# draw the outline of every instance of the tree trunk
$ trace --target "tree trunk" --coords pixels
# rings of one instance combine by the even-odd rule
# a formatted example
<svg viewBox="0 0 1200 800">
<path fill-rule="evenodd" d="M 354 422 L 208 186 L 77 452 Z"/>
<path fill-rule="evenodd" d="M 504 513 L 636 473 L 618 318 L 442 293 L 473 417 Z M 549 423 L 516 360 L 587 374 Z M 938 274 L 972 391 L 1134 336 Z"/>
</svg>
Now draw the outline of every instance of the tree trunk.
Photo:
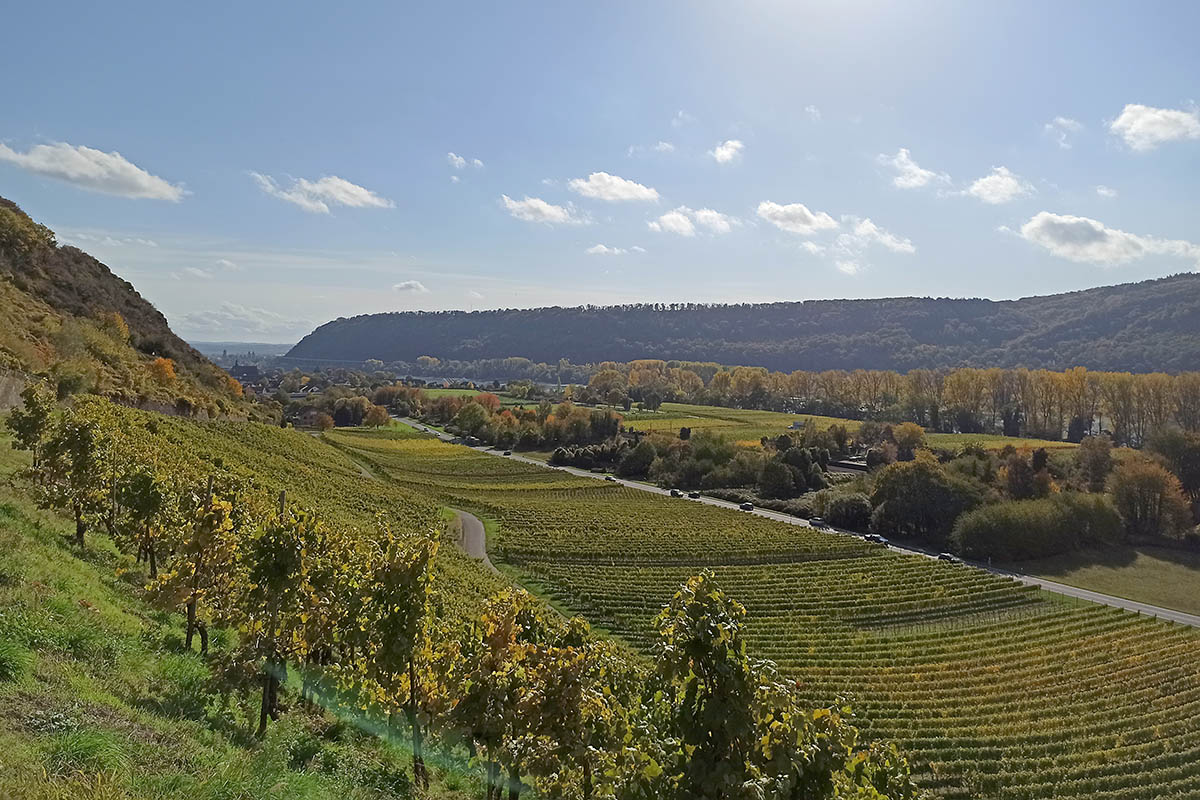
<svg viewBox="0 0 1200 800">
<path fill-rule="evenodd" d="M 583 780 L 582 793 L 582 800 L 591 800 L 593 791 L 592 770 L 590 759 L 585 757 L 582 764 Z"/>
<path fill-rule="evenodd" d="M 270 710 L 274 677 L 270 670 L 266 669 L 263 674 L 262 693 L 260 708 L 259 724 L 256 733 L 256 737 L 261 739 L 265 735 L 268 719 L 270 715 Z"/>
<path fill-rule="evenodd" d="M 195 628 L 200 636 L 200 654 L 207 657 L 209 640 L 206 621 L 202 620 L 195 620 Z"/>
<path fill-rule="evenodd" d="M 192 648 L 194 634 L 196 630 L 196 599 L 194 594 L 188 598 L 186 609 L 187 613 L 186 638 L 186 649 L 190 652 Z"/>
<path fill-rule="evenodd" d="M 509 770 L 508 785 L 508 800 L 519 800 L 520 793 L 523 785 L 521 781 L 521 774 L 519 768 L 514 767 Z"/>
<path fill-rule="evenodd" d="M 83 520 L 82 510 L 79 504 L 75 502 L 73 509 L 76 529 L 75 536 L 75 540 L 78 547 L 82 550 L 85 544 L 85 539 L 86 525 Z"/>
<path fill-rule="evenodd" d="M 156 580 L 158 575 L 157 570 L 157 563 L 155 547 L 152 541 L 147 543 L 146 548 L 148 552 L 149 570 L 149 576 L 151 580 Z"/>
<path fill-rule="evenodd" d="M 409 681 L 408 719 L 412 733 L 412 749 L 414 782 L 421 788 L 427 790 L 429 785 L 428 776 L 423 756 L 423 735 L 417 710 L 418 685 L 414 658 L 410 657 L 408 661 Z"/>
</svg>

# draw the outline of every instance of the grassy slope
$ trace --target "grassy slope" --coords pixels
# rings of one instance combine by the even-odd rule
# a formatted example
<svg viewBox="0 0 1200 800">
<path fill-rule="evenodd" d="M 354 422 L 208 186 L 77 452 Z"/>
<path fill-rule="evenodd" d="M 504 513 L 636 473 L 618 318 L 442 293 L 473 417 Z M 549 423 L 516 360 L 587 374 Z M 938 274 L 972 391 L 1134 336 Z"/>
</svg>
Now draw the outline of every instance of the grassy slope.
<svg viewBox="0 0 1200 800">
<path fill-rule="evenodd" d="M 125 562 L 103 536 L 89 534 L 89 551 L 81 558 L 64 543 L 68 527 L 57 517 L 38 510 L 8 480 L 26 459 L 9 448 L 7 437 L 0 433 L 0 618 L 0 797 L 39 800 L 82 797 L 109 798 L 337 798 L 370 800 L 407 797 L 407 755 L 401 744 L 389 744 L 330 714 L 292 709 L 260 745 L 247 735 L 257 710 L 252 699 L 245 708 L 234 696 L 226 701 L 208 683 L 209 668 L 199 657 L 182 651 L 182 620 L 152 609 L 140 598 L 140 573 L 114 577 Z M 434 798 L 459 798 L 474 794 L 473 781 L 460 763 L 450 762 L 435 772 Z M 214 655 L 219 656 L 228 633 L 214 635 Z M 335 462 L 339 454 L 321 446 Z M 15 667 L 6 679 L 5 664 Z"/>
<path fill-rule="evenodd" d="M 1074 586 L 1186 612 L 1200 614 L 1200 554 L 1155 547 L 1121 547 L 1101 552 L 1078 552 L 1050 558 L 1008 564 L 1008 568 Z"/>
</svg>

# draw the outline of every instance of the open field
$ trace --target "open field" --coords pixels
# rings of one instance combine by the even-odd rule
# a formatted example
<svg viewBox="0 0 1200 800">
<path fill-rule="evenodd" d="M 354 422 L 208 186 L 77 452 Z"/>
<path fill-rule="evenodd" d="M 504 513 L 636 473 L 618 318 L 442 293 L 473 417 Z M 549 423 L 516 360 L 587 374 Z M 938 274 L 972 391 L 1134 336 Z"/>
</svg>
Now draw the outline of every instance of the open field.
<svg viewBox="0 0 1200 800">
<path fill-rule="evenodd" d="M 814 704 L 850 695 L 859 723 L 870 736 L 896 740 L 912 757 L 922 784 L 948 798 L 1102 798 L 1200 797 L 1200 632 L 1108 608 L 1075 602 L 988 573 L 867 545 L 861 541 L 570 476 L 447 444 L 338 431 L 325 434 L 342 446 L 354 448 L 400 484 L 478 508 L 501 523 L 491 542 L 493 559 L 517 566 L 560 606 L 583 615 L 637 647 L 649 646 L 652 616 L 688 576 L 710 567 L 726 591 L 749 608 L 748 634 L 753 655 L 774 659 L 785 674 L 799 680 Z"/>
<path fill-rule="evenodd" d="M 775 436 L 788 430 L 793 423 L 813 424 L 819 429 L 825 429 L 835 424 L 844 425 L 851 433 L 860 425 L 861 421 L 816 415 L 807 415 L 674 403 L 664 403 L 658 412 L 630 412 L 625 414 L 626 426 L 638 430 L 671 432 L 678 433 L 680 427 L 719 432 L 743 444 L 758 444 L 762 436 Z M 1009 445 L 1018 449 L 1053 448 L 1074 448 L 1076 444 L 1018 437 L 1006 437 L 995 434 L 962 434 L 928 433 L 925 440 L 932 447 L 955 450 L 967 444 L 975 444 L 989 450 L 999 450 Z"/>
<path fill-rule="evenodd" d="M 1008 564 L 1007 568 L 1078 587 L 1200 615 L 1200 554 L 1172 549 L 1145 546 L 1141 547 L 1116 547 L 1101 553 L 1083 551 L 1045 559 Z"/>
</svg>

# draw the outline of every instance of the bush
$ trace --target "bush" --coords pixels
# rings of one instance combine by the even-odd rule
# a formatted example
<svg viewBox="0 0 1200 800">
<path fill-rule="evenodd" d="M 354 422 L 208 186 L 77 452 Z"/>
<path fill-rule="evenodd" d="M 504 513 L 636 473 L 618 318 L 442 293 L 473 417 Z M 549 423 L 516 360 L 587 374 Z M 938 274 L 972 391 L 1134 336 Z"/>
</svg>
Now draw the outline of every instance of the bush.
<svg viewBox="0 0 1200 800">
<path fill-rule="evenodd" d="M 966 557 L 978 559 L 994 558 L 1005 562 L 1046 557 L 1072 551 L 1088 545 L 1115 543 L 1121 539 L 1122 521 L 1111 501 L 1103 496 L 1078 493 L 1064 493 L 1043 499 L 1008 501 L 982 507 L 964 514 L 955 525 L 952 540 L 956 550 Z"/>
<path fill-rule="evenodd" d="M 46 752 L 47 772 L 53 775 L 68 776 L 77 773 L 124 773 L 130 765 L 130 758 L 122 746 L 107 732 L 91 729 L 83 729 L 60 734 L 52 739 Z"/>
<path fill-rule="evenodd" d="M 0 682 L 16 682 L 22 679 L 30 666 L 31 658 L 30 652 L 13 640 L 0 639 Z"/>
<path fill-rule="evenodd" d="M 865 531 L 870 524 L 872 509 L 869 498 L 865 494 L 859 493 L 837 495 L 830 501 L 826 515 L 829 522 L 834 526 L 851 530 Z"/>
</svg>

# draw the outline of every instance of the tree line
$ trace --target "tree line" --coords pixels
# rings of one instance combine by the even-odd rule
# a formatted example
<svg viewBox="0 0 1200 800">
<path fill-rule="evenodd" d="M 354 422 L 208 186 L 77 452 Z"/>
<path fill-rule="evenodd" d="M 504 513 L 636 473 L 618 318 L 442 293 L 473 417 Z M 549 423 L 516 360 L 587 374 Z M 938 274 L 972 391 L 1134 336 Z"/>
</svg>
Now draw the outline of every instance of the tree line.
<svg viewBox="0 0 1200 800">
<path fill-rule="evenodd" d="M 14 445 L 33 455 L 21 477 L 41 506 L 64 511 L 74 522 L 73 544 L 83 549 L 89 536 L 102 531 L 145 572 L 145 594 L 160 607 L 183 616 L 188 651 L 197 648 L 222 684 L 258 697 L 257 736 L 286 710 L 285 693 L 304 706 L 344 697 L 391 730 L 408 729 L 414 783 L 427 788 L 429 747 L 464 753 L 480 766 L 486 800 L 515 800 L 531 786 L 543 797 L 622 798 L 917 798 L 904 757 L 887 745 L 862 741 L 842 703 L 813 710 L 802 703 L 798 686 L 747 654 L 742 606 L 723 595 L 710 572 L 689 579 L 658 616 L 655 658 L 647 663 L 591 632 L 582 619 L 560 620 L 522 590 L 508 589 L 490 598 L 475 615 L 459 616 L 436 575 L 444 527 L 417 529 L 402 520 L 379 520 L 371 531 L 344 527 L 261 489 L 215 464 L 194 460 L 156 436 L 154 417 L 132 426 L 100 398 L 84 397 L 61 409 L 47 390 L 32 384 L 8 420 Z M 209 646 L 213 628 L 233 632 L 220 652 Z"/>
<path fill-rule="evenodd" d="M 655 304 L 453 312 L 402 312 L 342 318 L 319 327 L 289 351 L 288 358 L 320 364 L 324 358 L 361 363 L 367 359 L 416 365 L 421 356 L 467 361 L 518 356 L 551 365 L 564 358 L 578 364 L 644 358 L 692 360 L 761 366 L 780 371 L 866 368 L 898 371 L 990 365 L 1061 370 L 1076 365 L 1107 371 L 1153 369 L 1173 372 L 1197 368 L 1200 356 L 1200 277 L 1184 274 L 1163 279 L 1011 301 L 917 297 L 858 300 L 818 300 L 735 305 Z M 476 377 L 491 379 L 517 376 L 490 374 Z"/>
</svg>

